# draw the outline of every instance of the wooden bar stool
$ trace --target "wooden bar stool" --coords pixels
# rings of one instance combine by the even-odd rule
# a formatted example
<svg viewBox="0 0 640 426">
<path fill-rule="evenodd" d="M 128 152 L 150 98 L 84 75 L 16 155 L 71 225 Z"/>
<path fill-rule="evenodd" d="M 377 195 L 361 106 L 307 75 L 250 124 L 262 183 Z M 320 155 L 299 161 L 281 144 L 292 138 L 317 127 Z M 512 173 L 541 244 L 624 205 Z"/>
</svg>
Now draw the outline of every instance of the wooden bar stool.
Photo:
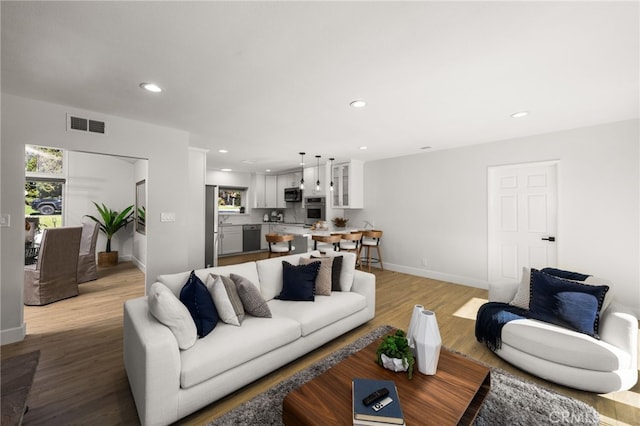
<svg viewBox="0 0 640 426">
<path fill-rule="evenodd" d="M 340 235 L 341 239 L 339 245 L 340 251 L 352 252 L 356 254 L 356 261 L 359 265 L 360 251 L 360 242 L 362 238 L 363 232 L 354 232 L 352 233 L 344 234 Z"/>
<path fill-rule="evenodd" d="M 365 257 L 361 261 L 361 266 L 366 262 L 369 271 L 371 271 L 371 263 L 380 263 L 381 270 L 384 270 L 383 266 L 382 257 L 380 249 L 380 240 L 383 234 L 382 230 L 368 230 L 363 232 L 363 235 L 361 243 L 361 249 L 364 248 L 365 250 Z M 377 258 L 371 258 L 371 250 L 376 248 L 377 252 Z"/>
<path fill-rule="evenodd" d="M 269 259 L 275 254 L 280 256 L 292 253 L 295 248 L 292 244 L 293 238 L 294 240 L 294 235 L 288 234 L 283 235 L 277 234 L 266 234 L 265 237 L 268 243 L 269 251 Z"/>
<path fill-rule="evenodd" d="M 341 235 L 313 235 L 312 238 L 314 246 L 314 250 L 326 251 L 331 250 L 338 251 L 341 238 Z"/>
</svg>

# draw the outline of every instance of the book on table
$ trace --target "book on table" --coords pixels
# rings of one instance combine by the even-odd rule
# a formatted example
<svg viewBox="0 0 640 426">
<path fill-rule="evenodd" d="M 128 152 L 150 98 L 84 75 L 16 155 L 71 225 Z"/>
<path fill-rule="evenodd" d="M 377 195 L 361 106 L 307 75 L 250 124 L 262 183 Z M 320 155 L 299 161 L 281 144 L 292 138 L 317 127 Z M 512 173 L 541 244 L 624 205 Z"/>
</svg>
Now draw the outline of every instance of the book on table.
<svg viewBox="0 0 640 426">
<path fill-rule="evenodd" d="M 353 378 L 352 384 L 353 424 L 367 426 L 371 425 L 375 426 L 390 425 L 404 425 L 405 423 L 396 387 L 394 382 L 390 380 L 382 380 L 362 378 Z M 389 391 L 388 395 L 369 405 L 364 404 L 363 399 L 377 390 L 385 388 Z M 392 400 L 382 408 L 376 411 L 375 409 L 379 402 L 383 402 L 387 397 Z"/>
</svg>

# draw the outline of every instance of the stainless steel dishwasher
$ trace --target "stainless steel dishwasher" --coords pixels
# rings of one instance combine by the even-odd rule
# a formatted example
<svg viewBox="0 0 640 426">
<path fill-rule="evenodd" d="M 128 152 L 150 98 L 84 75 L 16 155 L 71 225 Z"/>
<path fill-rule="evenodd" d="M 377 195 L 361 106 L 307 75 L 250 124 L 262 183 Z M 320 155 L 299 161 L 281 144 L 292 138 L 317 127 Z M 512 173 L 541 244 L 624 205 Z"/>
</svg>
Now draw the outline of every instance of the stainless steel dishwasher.
<svg viewBox="0 0 640 426">
<path fill-rule="evenodd" d="M 261 246 L 261 225 L 243 225 L 243 252 L 247 252 L 256 251 L 260 250 Z"/>
</svg>

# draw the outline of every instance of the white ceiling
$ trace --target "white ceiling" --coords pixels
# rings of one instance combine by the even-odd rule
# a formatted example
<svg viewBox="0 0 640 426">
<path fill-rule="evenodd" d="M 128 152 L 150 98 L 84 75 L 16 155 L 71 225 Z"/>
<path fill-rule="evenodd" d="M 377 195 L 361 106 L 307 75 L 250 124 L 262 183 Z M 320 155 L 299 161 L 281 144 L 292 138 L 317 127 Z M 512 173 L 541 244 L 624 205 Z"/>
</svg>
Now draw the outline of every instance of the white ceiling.
<svg viewBox="0 0 640 426">
<path fill-rule="evenodd" d="M 358 158 L 366 161 L 429 152 L 419 148 L 429 145 L 434 150 L 494 141 L 639 117 L 639 2 L 123 2 L 1 2 L 2 91 L 190 131 L 193 145 L 209 149 L 208 167 L 249 171 L 280 170 L 298 166 L 300 150 L 308 153 L 307 164 L 315 164 L 314 154 L 343 160 Z M 160 95 L 140 90 L 139 82 L 155 82 L 166 90 Z M 353 99 L 365 99 L 369 106 L 359 110 L 348 106 Z M 520 119 L 509 118 L 511 113 L 527 110 L 531 115 Z"/>
</svg>

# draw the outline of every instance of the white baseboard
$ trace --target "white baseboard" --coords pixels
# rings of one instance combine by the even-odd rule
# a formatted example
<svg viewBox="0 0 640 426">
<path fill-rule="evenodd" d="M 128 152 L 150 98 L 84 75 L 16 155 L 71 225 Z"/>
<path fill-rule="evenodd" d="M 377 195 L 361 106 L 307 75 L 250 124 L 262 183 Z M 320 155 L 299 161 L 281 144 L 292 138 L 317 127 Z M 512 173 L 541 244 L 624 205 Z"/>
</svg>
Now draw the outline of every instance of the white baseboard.
<svg viewBox="0 0 640 426">
<path fill-rule="evenodd" d="M 0 331 L 0 345 L 3 345 L 18 342 L 24 340 L 26 333 L 26 323 L 23 322 L 21 326 L 13 328 Z"/>
<path fill-rule="evenodd" d="M 385 268 L 394 271 L 423 277 L 452 283 L 456 284 L 460 284 L 483 289 L 488 289 L 489 285 L 488 281 L 482 280 L 434 271 L 403 265 L 384 263 Z"/>
<path fill-rule="evenodd" d="M 138 258 L 132 257 L 131 260 L 134 265 L 141 271 L 146 274 L 146 266 L 137 259 Z"/>
</svg>

